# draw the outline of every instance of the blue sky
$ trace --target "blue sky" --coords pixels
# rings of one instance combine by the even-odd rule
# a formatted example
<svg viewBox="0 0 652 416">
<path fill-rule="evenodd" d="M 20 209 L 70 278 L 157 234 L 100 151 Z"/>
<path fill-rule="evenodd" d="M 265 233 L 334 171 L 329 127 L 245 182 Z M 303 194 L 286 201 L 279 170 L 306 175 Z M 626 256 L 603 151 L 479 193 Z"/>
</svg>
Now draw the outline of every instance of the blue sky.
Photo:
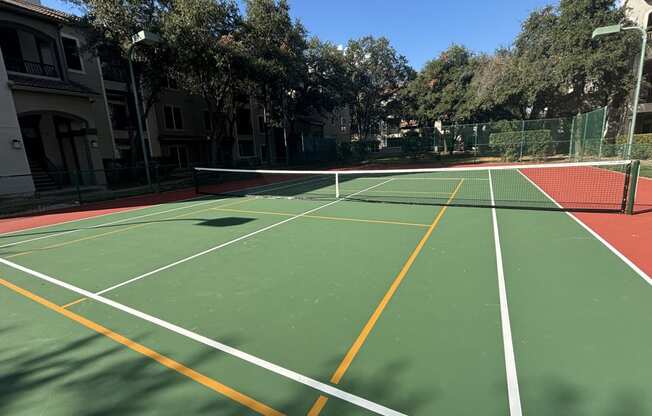
<svg viewBox="0 0 652 416">
<path fill-rule="evenodd" d="M 367 35 L 386 36 L 400 53 L 406 56 L 413 67 L 420 69 L 426 61 L 435 57 L 452 43 L 463 44 L 477 52 L 491 52 L 501 46 L 508 46 L 518 33 L 522 22 L 531 11 L 551 3 L 556 4 L 557 0 L 354 0 L 290 0 L 293 17 L 300 19 L 312 34 L 338 44 L 344 44 L 350 39 Z M 70 11 L 70 5 L 63 0 L 42 0 L 44 5 Z"/>
</svg>

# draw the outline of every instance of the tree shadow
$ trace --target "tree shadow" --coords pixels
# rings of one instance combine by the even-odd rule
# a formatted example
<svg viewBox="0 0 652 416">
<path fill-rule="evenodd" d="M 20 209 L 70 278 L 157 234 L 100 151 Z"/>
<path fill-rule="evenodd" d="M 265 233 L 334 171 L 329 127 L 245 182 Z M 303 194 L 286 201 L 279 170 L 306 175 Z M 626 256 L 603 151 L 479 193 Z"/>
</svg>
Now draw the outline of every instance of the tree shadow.
<svg viewBox="0 0 652 416">
<path fill-rule="evenodd" d="M 168 414 L 216 414 L 215 409 L 219 409 L 219 415 L 243 415 L 248 410 L 226 397 L 209 392 L 208 398 L 197 399 L 197 390 L 187 388 L 194 382 L 151 359 L 137 354 L 121 345 L 110 342 L 101 334 L 92 334 L 51 348 L 45 347 L 48 351 L 27 346 L 18 350 L 5 348 L 0 351 L 0 414 L 39 414 L 47 410 L 48 414 L 67 414 L 99 416 L 120 414 L 137 415 L 145 413 Z M 216 357 L 216 351 L 206 350 L 183 362 L 187 367 L 196 368 Z M 0 328 L 0 335 L 4 337 L 11 336 L 12 328 Z M 195 385 L 206 392 L 203 386 Z"/>
<path fill-rule="evenodd" d="M 544 416 L 644 416 L 652 414 L 652 410 L 649 406 L 649 397 L 643 389 L 636 389 L 633 385 L 616 387 L 606 395 L 602 392 L 598 393 L 585 386 L 557 377 L 548 377 L 542 380 L 533 382 L 526 379 L 521 381 L 521 397 L 525 410 L 533 414 Z M 596 411 L 595 405 L 596 400 L 607 402 L 605 407 Z"/>
<path fill-rule="evenodd" d="M 404 382 L 404 374 L 413 365 L 406 360 L 396 360 L 386 363 L 369 375 L 361 376 L 356 376 L 351 373 L 347 373 L 341 383 L 334 387 L 406 414 L 415 415 L 420 414 L 420 410 L 432 401 L 437 399 L 438 393 L 430 386 L 406 386 Z M 305 415 L 320 395 L 320 391 L 315 391 L 313 395 L 297 397 L 282 404 L 279 409 L 290 415 Z M 339 416 L 351 416 L 363 414 L 371 414 L 371 412 L 337 398 L 331 397 L 324 410 L 323 414 L 335 414 Z M 322 374 L 328 374 L 339 365 L 342 357 L 334 357 L 324 362 Z M 328 384 L 333 384 L 327 382 L 330 376 L 316 378 Z"/>
</svg>

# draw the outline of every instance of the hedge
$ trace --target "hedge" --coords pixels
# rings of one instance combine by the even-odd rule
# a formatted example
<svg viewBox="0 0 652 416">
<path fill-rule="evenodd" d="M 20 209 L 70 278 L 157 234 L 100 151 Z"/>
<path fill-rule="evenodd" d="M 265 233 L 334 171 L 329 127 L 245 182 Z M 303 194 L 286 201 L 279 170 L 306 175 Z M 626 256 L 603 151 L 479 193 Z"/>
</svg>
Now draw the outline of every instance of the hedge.
<svg viewBox="0 0 652 416">
<path fill-rule="evenodd" d="M 491 148 L 498 152 L 503 160 L 508 161 L 514 161 L 519 160 L 521 154 L 531 156 L 537 159 L 544 159 L 553 152 L 553 142 L 550 130 L 533 130 L 529 131 L 513 131 L 494 133 L 490 134 L 490 144 Z"/>
</svg>

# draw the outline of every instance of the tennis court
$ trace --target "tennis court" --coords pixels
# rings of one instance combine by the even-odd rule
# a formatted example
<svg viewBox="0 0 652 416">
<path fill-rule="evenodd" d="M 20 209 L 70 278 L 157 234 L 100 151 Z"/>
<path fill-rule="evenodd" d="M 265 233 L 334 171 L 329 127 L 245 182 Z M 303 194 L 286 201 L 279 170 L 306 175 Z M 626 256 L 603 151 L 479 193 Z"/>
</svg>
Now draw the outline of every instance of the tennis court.
<svg viewBox="0 0 652 416">
<path fill-rule="evenodd" d="M 0 414 L 86 414 L 445 415 L 651 415 L 652 397 L 649 393 L 652 297 L 649 277 L 593 235 L 568 210 L 622 211 L 630 190 L 628 162 L 589 164 L 428 170 L 404 172 L 305 173 L 268 175 L 205 170 L 197 189 L 205 194 L 193 199 L 0 235 L 0 302 L 2 306 L 0 364 Z"/>
</svg>

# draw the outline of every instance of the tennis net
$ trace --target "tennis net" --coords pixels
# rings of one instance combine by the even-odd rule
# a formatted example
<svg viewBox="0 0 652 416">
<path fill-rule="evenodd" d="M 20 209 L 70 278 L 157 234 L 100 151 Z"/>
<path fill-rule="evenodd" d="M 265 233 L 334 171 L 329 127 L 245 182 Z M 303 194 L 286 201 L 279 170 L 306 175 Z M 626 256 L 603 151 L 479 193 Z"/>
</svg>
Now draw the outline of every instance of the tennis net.
<svg viewBox="0 0 652 416">
<path fill-rule="evenodd" d="M 316 200 L 328 200 L 343 199 L 354 201 L 430 205 L 447 205 L 575 211 L 625 211 L 628 198 L 632 161 L 604 161 L 598 162 L 418 169 L 313 171 L 305 170 L 257 170 L 210 168 L 195 168 L 196 191 L 200 194 L 228 196 L 245 196 Z"/>
</svg>

